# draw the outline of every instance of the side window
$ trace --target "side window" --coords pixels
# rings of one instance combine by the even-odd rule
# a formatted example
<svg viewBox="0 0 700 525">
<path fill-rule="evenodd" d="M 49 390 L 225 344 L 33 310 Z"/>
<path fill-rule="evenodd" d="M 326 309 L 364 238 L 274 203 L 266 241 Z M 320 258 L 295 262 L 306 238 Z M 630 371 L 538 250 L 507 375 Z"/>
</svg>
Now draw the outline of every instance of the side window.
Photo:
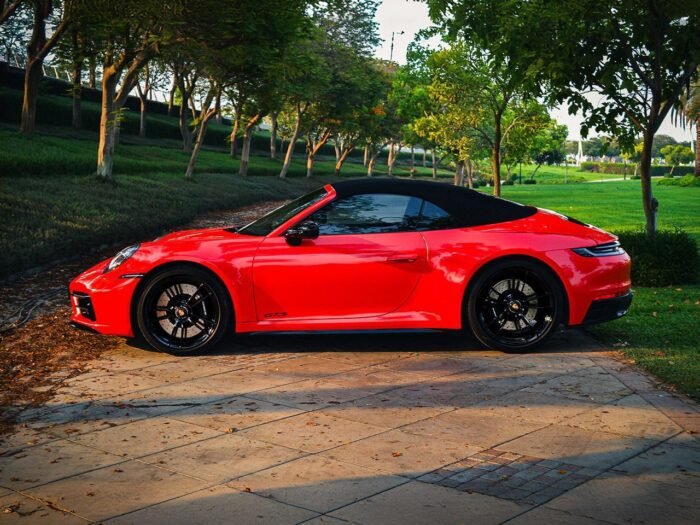
<svg viewBox="0 0 700 525">
<path fill-rule="evenodd" d="M 360 194 L 335 201 L 314 213 L 310 218 L 318 224 L 321 235 L 362 234 L 374 233 L 388 233 L 415 230 L 414 223 L 419 217 L 422 200 L 412 196 L 388 194 Z"/>
<path fill-rule="evenodd" d="M 419 216 L 415 220 L 415 229 L 419 231 L 435 230 L 457 228 L 461 226 L 458 220 L 457 220 L 440 207 L 426 200 L 422 200 L 422 205 Z"/>
</svg>

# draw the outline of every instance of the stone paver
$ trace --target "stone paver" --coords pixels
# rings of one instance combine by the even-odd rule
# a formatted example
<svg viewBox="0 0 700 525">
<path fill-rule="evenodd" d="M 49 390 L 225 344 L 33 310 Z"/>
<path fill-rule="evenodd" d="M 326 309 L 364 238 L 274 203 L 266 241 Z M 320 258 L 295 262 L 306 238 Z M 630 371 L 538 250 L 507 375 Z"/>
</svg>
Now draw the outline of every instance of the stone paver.
<svg viewBox="0 0 700 525">
<path fill-rule="evenodd" d="M 276 502 L 266 498 L 243 492 L 224 486 L 219 486 L 189 494 L 131 513 L 107 521 L 104 525 L 171 525 L 175 523 L 195 524 L 202 523 L 209 525 L 252 524 L 261 525 L 292 525 L 302 522 L 317 514 L 313 512 Z"/>
<path fill-rule="evenodd" d="M 700 413 L 696 404 L 662 390 L 654 379 L 615 359 L 584 335 L 571 331 L 556 336 L 541 352 L 520 355 L 481 350 L 470 340 L 451 334 L 378 334 L 267 336 L 240 337 L 211 355 L 181 359 L 124 344 L 86 366 L 86 373 L 70 380 L 47 405 L 23 411 L 16 430 L 0 438 L 0 521 L 10 523 L 46 523 L 175 524 L 179 523 L 362 524 L 560 523 L 590 525 L 605 523 L 696 523 L 700 510 Z"/>
<path fill-rule="evenodd" d="M 339 510 L 330 515 L 360 524 L 407 525 L 448 525 L 477 522 L 481 524 L 494 524 L 499 523 L 523 511 L 518 504 L 483 495 L 455 491 L 448 488 L 417 482 L 410 482 Z"/>
<path fill-rule="evenodd" d="M 224 435 L 219 437 L 202 441 L 153 455 L 142 457 L 142 461 L 175 471 L 189 474 L 213 483 L 223 483 L 232 479 L 301 457 L 304 453 L 285 447 L 249 439 L 243 436 L 233 435 Z"/>
<path fill-rule="evenodd" d="M 337 508 L 348 505 L 372 495 L 407 482 L 405 478 L 397 476 L 377 476 L 376 471 L 368 470 L 351 464 L 316 455 L 307 457 L 240 478 L 230 485 L 242 490 L 248 490 L 273 499 L 324 513 L 329 512 Z"/>
</svg>

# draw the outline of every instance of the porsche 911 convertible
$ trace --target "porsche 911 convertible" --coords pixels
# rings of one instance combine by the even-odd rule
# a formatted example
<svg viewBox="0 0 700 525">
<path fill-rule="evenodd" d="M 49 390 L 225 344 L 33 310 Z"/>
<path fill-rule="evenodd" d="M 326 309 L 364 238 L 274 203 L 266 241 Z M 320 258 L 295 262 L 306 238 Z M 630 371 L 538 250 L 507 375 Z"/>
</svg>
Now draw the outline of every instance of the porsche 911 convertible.
<svg viewBox="0 0 700 525">
<path fill-rule="evenodd" d="M 70 285 L 73 324 L 105 334 L 129 337 L 141 336 L 155 349 L 181 355 L 210 350 L 225 333 L 362 330 L 469 330 L 486 346 L 507 351 L 525 351 L 541 343 L 561 325 L 571 326 L 608 321 L 625 315 L 631 302 L 630 259 L 612 234 L 563 215 L 446 184 L 393 179 L 364 179 L 332 183 L 290 202 L 243 227 L 182 231 L 129 247 L 81 274 Z"/>
</svg>

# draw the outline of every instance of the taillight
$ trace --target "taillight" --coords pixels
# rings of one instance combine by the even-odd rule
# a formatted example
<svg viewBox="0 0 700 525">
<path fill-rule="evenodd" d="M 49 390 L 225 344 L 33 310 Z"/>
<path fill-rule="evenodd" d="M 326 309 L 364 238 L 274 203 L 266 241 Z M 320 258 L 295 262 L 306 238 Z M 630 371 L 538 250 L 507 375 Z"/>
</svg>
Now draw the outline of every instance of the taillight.
<svg viewBox="0 0 700 525">
<path fill-rule="evenodd" d="M 580 255 L 586 257 L 600 257 L 620 255 L 625 253 L 619 242 L 615 241 L 590 247 L 574 248 L 571 250 Z"/>
</svg>

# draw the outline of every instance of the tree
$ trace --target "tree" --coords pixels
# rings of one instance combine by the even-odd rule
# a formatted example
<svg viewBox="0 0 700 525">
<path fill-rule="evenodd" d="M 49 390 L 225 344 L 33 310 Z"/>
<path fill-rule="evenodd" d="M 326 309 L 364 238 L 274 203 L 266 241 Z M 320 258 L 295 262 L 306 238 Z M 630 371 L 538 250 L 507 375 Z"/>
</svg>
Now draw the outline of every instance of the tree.
<svg viewBox="0 0 700 525">
<path fill-rule="evenodd" d="M 525 0 L 498 2 L 491 0 L 428 0 L 432 19 L 452 33 L 463 34 L 487 47 L 497 59 L 508 60 L 514 75 L 546 86 L 553 102 L 567 102 L 570 112 L 583 111 L 585 118 L 581 131 L 585 137 L 590 129 L 611 133 L 618 138 L 623 147 L 629 147 L 640 134 L 643 140 L 640 164 L 642 198 L 647 234 L 653 236 L 656 230 L 657 201 L 653 195 L 651 183 L 651 165 L 654 136 L 671 109 L 677 106 L 682 91 L 696 74 L 700 58 L 700 12 L 696 3 L 679 0 L 553 0 L 544 9 L 540 2 Z M 585 95 L 593 90 L 603 97 L 601 103 L 593 104 Z"/>
<path fill-rule="evenodd" d="M 102 55 L 101 110 L 96 174 L 105 181 L 111 179 L 113 170 L 113 159 L 121 111 L 130 93 L 135 86 L 142 68 L 164 48 L 178 40 L 176 29 L 183 26 L 179 22 L 189 16 L 188 9 L 176 2 L 153 0 L 146 2 L 135 0 L 123 0 L 118 3 L 102 0 L 97 7 L 94 2 L 84 1 L 76 11 L 81 26 L 89 30 L 89 36 L 97 48 L 104 50 Z M 186 6 L 200 7 L 188 2 Z"/>
<path fill-rule="evenodd" d="M 32 24 L 32 13 L 27 3 L 20 0 L 15 0 L 2 10 L 2 15 L 0 18 L 0 43 L 2 43 L 4 60 L 9 64 L 14 56 L 24 55 L 31 32 L 26 28 L 31 28 Z M 4 2 L 0 0 L 0 6 L 4 6 Z"/>
<path fill-rule="evenodd" d="M 283 51 L 296 38 L 306 21 L 304 0 L 278 0 L 261 5 L 257 0 L 248 0 L 221 4 L 215 0 L 202 0 L 207 6 L 193 6 L 193 9 L 205 9 L 189 16 L 186 28 L 181 30 L 182 44 L 177 50 L 196 66 L 197 73 L 206 79 L 206 91 L 198 114 L 193 104 L 194 125 L 198 131 L 186 176 L 191 177 L 194 171 L 197 156 L 202 146 L 208 122 L 218 113 L 217 101 L 225 87 L 245 85 L 247 94 L 246 103 L 242 110 L 247 116 L 240 170 L 241 175 L 247 174 L 253 128 L 267 112 L 272 98 L 277 93 L 273 66 L 282 58 Z M 249 17 L 254 10 L 256 17 Z"/>
<path fill-rule="evenodd" d="M 55 46 L 68 28 L 70 23 L 73 4 L 70 0 L 64 0 L 61 11 L 57 13 L 58 2 L 54 0 L 34 0 L 32 4 L 33 8 L 33 19 L 31 36 L 27 46 L 27 61 L 25 67 L 25 79 L 20 132 L 26 135 L 33 134 L 36 120 L 36 107 L 40 82 L 43 74 L 43 64 L 45 59 Z M 17 7 L 12 10 L 13 2 L 3 9 L 0 20 L 8 18 L 16 11 Z M 54 27 L 51 35 L 47 36 L 47 26 Z"/>
<path fill-rule="evenodd" d="M 433 53 L 430 58 L 430 66 L 433 72 L 430 95 L 443 113 L 459 112 L 459 116 L 442 120 L 449 125 L 470 128 L 469 139 L 473 144 L 476 138 L 490 149 L 494 195 L 500 195 L 500 171 L 504 145 L 516 126 L 536 125 L 541 115 L 541 106 L 533 104 L 527 87 L 516 75 L 512 75 L 510 66 L 507 60 L 498 59 L 485 50 L 460 39 L 453 41 L 450 47 Z"/>
<path fill-rule="evenodd" d="M 684 126 L 689 125 L 690 127 L 695 126 L 695 168 L 694 173 L 696 177 L 700 177 L 700 67 L 698 67 L 695 77 L 686 87 L 679 99 L 678 106 L 675 111 L 674 120 Z"/>
<path fill-rule="evenodd" d="M 152 92 L 156 89 L 164 89 L 168 76 L 165 66 L 157 61 L 151 61 L 145 64 L 141 72 L 138 77 L 136 84 L 137 93 L 140 103 L 140 114 L 139 137 L 145 137 L 147 128 L 147 103 Z"/>
<path fill-rule="evenodd" d="M 551 165 L 558 164 L 564 161 L 566 156 L 565 147 L 566 139 L 568 135 L 568 130 L 567 126 L 558 124 L 552 120 L 549 125 L 536 134 L 533 139 L 530 150 L 530 157 L 536 165 L 531 175 L 531 180 L 534 180 L 536 173 L 543 164 Z"/>
<path fill-rule="evenodd" d="M 661 151 L 667 164 L 671 166 L 670 175 L 672 175 L 676 167 L 682 164 L 689 163 L 696 157 L 689 147 L 681 145 L 667 145 Z"/>
</svg>

